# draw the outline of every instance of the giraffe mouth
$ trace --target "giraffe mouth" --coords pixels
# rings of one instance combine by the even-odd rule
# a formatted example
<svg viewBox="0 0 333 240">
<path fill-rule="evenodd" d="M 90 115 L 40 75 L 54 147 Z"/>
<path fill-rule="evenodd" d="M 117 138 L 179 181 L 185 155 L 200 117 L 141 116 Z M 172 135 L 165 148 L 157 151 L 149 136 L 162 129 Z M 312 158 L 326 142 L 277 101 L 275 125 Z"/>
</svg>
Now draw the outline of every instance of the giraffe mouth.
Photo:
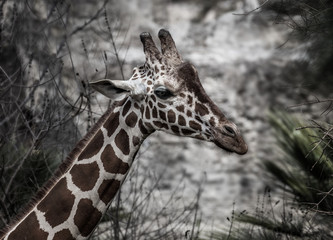
<svg viewBox="0 0 333 240">
<path fill-rule="evenodd" d="M 232 152 L 239 154 L 239 155 L 243 155 L 247 153 L 248 149 L 248 148 L 246 144 L 243 146 L 238 146 L 226 144 L 220 141 L 214 140 L 213 142 L 219 147 L 227 152 L 234 153 Z"/>
<path fill-rule="evenodd" d="M 227 134 L 220 130 L 216 131 L 213 131 L 213 138 L 212 142 L 213 142 L 219 147 L 228 152 L 233 152 L 242 155 L 246 154 L 248 150 L 248 147 L 244 140 L 240 134 L 233 134 L 235 135 Z"/>
</svg>

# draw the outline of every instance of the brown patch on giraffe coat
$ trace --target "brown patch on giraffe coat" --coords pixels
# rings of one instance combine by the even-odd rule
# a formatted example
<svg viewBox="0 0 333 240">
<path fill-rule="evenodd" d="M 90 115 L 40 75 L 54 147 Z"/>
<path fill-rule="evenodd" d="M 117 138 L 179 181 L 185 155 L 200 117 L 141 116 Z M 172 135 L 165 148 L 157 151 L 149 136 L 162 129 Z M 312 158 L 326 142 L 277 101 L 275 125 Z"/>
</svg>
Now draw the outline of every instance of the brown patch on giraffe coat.
<svg viewBox="0 0 333 240">
<path fill-rule="evenodd" d="M 136 113 L 135 112 L 131 112 L 130 115 L 129 113 L 125 120 L 126 125 L 132 128 L 135 127 L 136 124 L 138 120 L 138 117 Z"/>
<path fill-rule="evenodd" d="M 175 123 L 176 121 L 176 115 L 174 111 L 173 110 L 169 110 L 167 114 L 168 118 L 168 122 L 171 123 Z"/>
<path fill-rule="evenodd" d="M 186 129 L 181 129 L 182 134 L 185 135 L 191 135 L 197 133 L 193 131 L 194 130 Z"/>
<path fill-rule="evenodd" d="M 68 229 L 64 229 L 60 231 L 55 234 L 52 240 L 75 240 L 75 239 L 72 235 L 70 231 Z"/>
<path fill-rule="evenodd" d="M 171 130 L 176 134 L 179 135 L 180 134 L 179 127 L 177 126 L 171 126 Z"/>
<path fill-rule="evenodd" d="M 192 117 L 192 113 L 189 109 L 186 114 L 188 117 Z"/>
<path fill-rule="evenodd" d="M 140 138 L 135 136 L 133 136 L 132 141 L 133 145 L 136 146 L 140 144 Z"/>
<path fill-rule="evenodd" d="M 196 103 L 195 106 L 195 112 L 201 116 L 203 116 L 209 114 L 209 109 L 204 105 L 200 103 Z"/>
<path fill-rule="evenodd" d="M 159 111 L 159 115 L 160 119 L 165 120 L 163 121 L 167 121 L 165 112 L 161 111 Z"/>
<path fill-rule="evenodd" d="M 189 95 L 188 98 L 188 103 L 190 106 L 193 102 L 193 97 Z"/>
<path fill-rule="evenodd" d="M 118 191 L 118 190 L 120 187 L 120 181 L 113 179 L 109 179 L 103 181 L 98 190 L 99 198 L 106 204 L 108 204 L 114 197 Z"/>
<path fill-rule="evenodd" d="M 157 121 L 153 121 L 153 123 L 156 127 L 160 129 L 164 128 L 164 129 L 168 130 L 169 128 L 168 124 Z"/>
<path fill-rule="evenodd" d="M 202 140 L 207 140 L 200 134 L 198 134 L 194 136 L 196 138 Z"/>
<path fill-rule="evenodd" d="M 195 130 L 200 131 L 202 131 L 202 128 L 200 124 L 192 120 L 189 122 L 190 127 Z"/>
<path fill-rule="evenodd" d="M 88 191 L 93 189 L 99 177 L 99 172 L 100 170 L 97 163 L 95 162 L 91 162 L 93 163 L 85 164 L 78 164 L 74 165 L 72 169 L 71 168 L 70 173 L 72 176 L 72 180 L 75 185 L 83 191 Z"/>
<path fill-rule="evenodd" d="M 201 120 L 200 116 L 196 115 L 195 118 L 197 121 L 203 124 L 204 123 L 202 119 Z M 206 124 L 206 123 L 205 122 L 205 124 Z"/>
<path fill-rule="evenodd" d="M 127 101 L 124 106 L 123 108 L 122 115 L 123 116 L 125 116 L 128 112 L 131 107 L 132 104 L 130 100 L 127 100 Z"/>
<path fill-rule="evenodd" d="M 156 98 L 154 95 L 151 95 L 151 99 L 154 101 L 152 102 L 156 102 L 157 99 Z"/>
<path fill-rule="evenodd" d="M 152 110 L 152 114 L 153 118 L 157 119 L 156 118 L 158 117 L 157 108 L 154 106 Z"/>
<path fill-rule="evenodd" d="M 139 122 L 139 126 L 140 130 L 143 135 L 147 135 L 149 132 L 148 131 L 143 124 L 142 120 L 140 118 Z"/>
<path fill-rule="evenodd" d="M 119 117 L 120 113 L 118 112 L 114 113 L 111 117 L 110 116 L 104 124 L 103 127 L 108 130 L 107 131 L 108 133 L 106 134 L 110 137 L 115 131 L 118 128 L 119 124 Z"/>
<path fill-rule="evenodd" d="M 184 105 L 179 105 L 181 106 L 177 106 L 176 109 L 181 112 L 184 112 Z"/>
<path fill-rule="evenodd" d="M 159 70 L 157 66 L 156 64 L 154 70 L 155 70 L 155 74 L 156 74 L 160 71 Z"/>
<path fill-rule="evenodd" d="M 47 239 L 48 235 L 49 234 L 41 229 L 36 215 L 35 212 L 31 212 L 24 220 L 21 224 L 17 226 L 15 230 L 9 234 L 8 239 L 8 240 L 12 240 L 27 239 L 25 240 Z"/>
<path fill-rule="evenodd" d="M 149 101 L 149 107 L 152 108 L 153 108 L 153 102 L 151 101 Z"/>
<path fill-rule="evenodd" d="M 146 124 L 145 122 L 146 128 L 150 129 L 154 129 L 155 128 L 151 125 L 153 124 L 150 124 L 148 121 Z"/>
<path fill-rule="evenodd" d="M 211 117 L 209 121 L 209 122 L 211 126 L 215 126 L 215 121 L 214 117 Z"/>
<path fill-rule="evenodd" d="M 45 214 L 45 218 L 48 223 L 53 227 L 57 226 L 67 220 L 71 212 L 74 203 L 75 197 L 67 187 L 66 179 L 62 178 L 50 191 L 42 201 L 37 205 L 37 209 Z M 51 209 L 50 206 L 54 206 Z"/>
<path fill-rule="evenodd" d="M 117 157 L 111 145 L 107 145 L 102 154 L 101 155 L 101 160 L 103 164 L 105 171 L 109 172 L 110 173 L 117 173 L 126 174 L 127 170 L 128 172 L 129 167 L 128 163 L 123 162 L 120 158 Z"/>
<path fill-rule="evenodd" d="M 158 107 L 162 108 L 166 108 L 166 105 L 163 104 L 158 102 Z"/>
<path fill-rule="evenodd" d="M 82 236 L 86 237 L 87 236 L 91 233 L 99 221 L 102 216 L 102 213 L 97 210 L 92 204 L 92 201 L 89 199 L 81 199 L 78 204 L 76 212 L 74 218 L 74 222 L 75 224 L 78 228 Z"/>
<path fill-rule="evenodd" d="M 181 126 L 186 126 L 186 119 L 181 115 L 179 115 L 178 118 L 178 124 Z"/>
<path fill-rule="evenodd" d="M 129 138 L 128 134 L 127 133 L 124 129 L 121 129 L 117 135 L 116 135 L 115 139 L 115 143 L 118 148 L 122 151 L 124 155 L 128 155 L 130 153 Z"/>
<path fill-rule="evenodd" d="M 144 108 L 145 110 L 144 105 L 141 105 L 140 110 L 140 111 L 143 116 L 144 112 Z"/>
<path fill-rule="evenodd" d="M 150 110 L 148 106 L 146 106 L 145 113 L 145 115 L 146 119 L 150 119 Z"/>
<path fill-rule="evenodd" d="M 102 147 L 104 143 L 104 138 L 103 134 L 101 130 L 99 130 L 93 138 L 84 149 L 78 158 L 79 161 L 85 159 L 91 158 L 92 157 L 98 153 Z"/>
<path fill-rule="evenodd" d="M 161 122 L 157 121 L 153 121 L 153 124 L 159 129 L 161 129 L 163 125 Z"/>
</svg>

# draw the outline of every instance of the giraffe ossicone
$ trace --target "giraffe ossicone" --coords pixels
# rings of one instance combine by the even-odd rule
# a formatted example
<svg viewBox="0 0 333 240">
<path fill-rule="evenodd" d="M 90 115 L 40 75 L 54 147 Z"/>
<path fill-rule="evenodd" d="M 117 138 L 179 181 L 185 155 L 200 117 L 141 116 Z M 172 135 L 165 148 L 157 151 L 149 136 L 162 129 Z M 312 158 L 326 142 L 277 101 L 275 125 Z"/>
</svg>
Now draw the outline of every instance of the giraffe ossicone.
<svg viewBox="0 0 333 240">
<path fill-rule="evenodd" d="M 149 33 L 144 33 L 140 35 L 146 59 L 144 65 L 133 68 L 133 74 L 129 80 L 114 80 L 104 79 L 89 83 L 93 88 L 114 101 L 112 107 L 102 116 L 85 137 L 78 144 L 44 188 L 37 199 L 32 202 L 30 208 L 23 212 L 19 218 L 3 231 L 0 239 L 9 240 L 25 239 L 30 240 L 87 239 L 90 235 L 109 206 L 125 178 L 139 148 L 142 142 L 154 131 L 161 130 L 175 135 L 195 138 L 215 143 L 219 147 L 228 151 L 244 155 L 247 151 L 247 146 L 235 124 L 227 119 L 221 111 L 208 96 L 201 85 L 196 69 L 192 64 L 183 61 L 169 32 L 162 29 L 158 35 L 161 42 L 161 51 L 159 51 Z"/>
</svg>

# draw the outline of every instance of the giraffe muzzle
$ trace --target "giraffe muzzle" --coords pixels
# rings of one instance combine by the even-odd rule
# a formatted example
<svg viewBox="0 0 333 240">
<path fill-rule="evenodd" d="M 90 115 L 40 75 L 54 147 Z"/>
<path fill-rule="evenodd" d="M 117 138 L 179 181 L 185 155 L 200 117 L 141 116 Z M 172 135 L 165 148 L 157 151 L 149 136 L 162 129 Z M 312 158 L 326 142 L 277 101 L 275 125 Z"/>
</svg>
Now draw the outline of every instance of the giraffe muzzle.
<svg viewBox="0 0 333 240">
<path fill-rule="evenodd" d="M 215 128 L 213 131 L 213 139 L 212 141 L 219 147 L 229 152 L 234 152 L 240 155 L 243 155 L 247 153 L 248 149 L 248 147 L 243 138 L 238 131 L 231 127 L 226 125 L 220 128 Z"/>
</svg>

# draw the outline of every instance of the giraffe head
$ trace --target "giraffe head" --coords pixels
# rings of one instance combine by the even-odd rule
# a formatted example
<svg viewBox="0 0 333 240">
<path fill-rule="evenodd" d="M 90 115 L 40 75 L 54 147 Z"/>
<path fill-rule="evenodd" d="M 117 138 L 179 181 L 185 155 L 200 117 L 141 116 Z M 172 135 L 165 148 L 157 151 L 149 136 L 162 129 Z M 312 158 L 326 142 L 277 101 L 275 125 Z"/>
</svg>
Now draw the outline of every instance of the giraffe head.
<svg viewBox="0 0 333 240">
<path fill-rule="evenodd" d="M 142 33 L 140 37 L 143 47 L 146 59 L 145 65 L 134 68 L 132 77 L 128 80 L 111 80 L 105 79 L 96 81 L 91 83 L 94 88 L 106 96 L 114 100 L 125 98 L 130 98 L 138 110 L 142 124 L 149 134 L 156 130 L 162 130 L 169 133 L 181 136 L 186 136 L 213 142 L 219 147 L 230 152 L 235 152 L 239 154 L 245 154 L 248 148 L 235 124 L 227 119 L 217 106 L 213 102 L 206 93 L 200 82 L 197 71 L 191 63 L 183 61 L 169 32 L 163 29 L 159 31 L 158 36 L 161 42 L 161 52 L 158 50 L 149 33 Z"/>
</svg>

